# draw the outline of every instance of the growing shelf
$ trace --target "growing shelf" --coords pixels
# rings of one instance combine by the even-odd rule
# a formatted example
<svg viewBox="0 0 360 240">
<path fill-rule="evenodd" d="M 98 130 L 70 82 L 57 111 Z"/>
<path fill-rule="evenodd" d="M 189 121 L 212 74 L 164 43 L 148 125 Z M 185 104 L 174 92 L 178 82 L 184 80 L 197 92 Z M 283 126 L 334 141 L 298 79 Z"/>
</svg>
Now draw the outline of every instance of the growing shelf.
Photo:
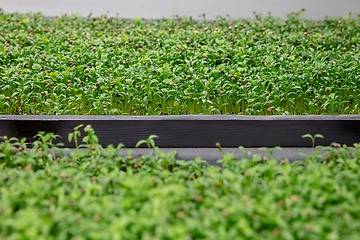
<svg viewBox="0 0 360 240">
<path fill-rule="evenodd" d="M 246 116 L 224 115 L 199 115 L 169 116 L 41 116 L 31 115 L 27 116 L 3 115 L 0 119 L 0 135 L 15 136 L 19 138 L 26 137 L 31 141 L 32 137 L 40 131 L 51 132 L 58 134 L 66 139 L 68 133 L 73 132 L 73 128 L 81 124 L 92 125 L 102 145 L 124 143 L 126 147 L 134 147 L 139 140 L 148 138 L 149 135 L 154 134 L 159 136 L 155 143 L 159 147 L 173 147 L 177 148 L 196 147 L 214 147 L 216 142 L 220 142 L 223 147 L 272 147 L 276 146 L 287 147 L 311 147 L 311 140 L 302 138 L 302 134 L 322 134 L 325 138 L 315 140 L 320 145 L 328 145 L 334 142 L 350 145 L 360 141 L 360 115 L 337 115 L 283 116 Z M 64 144 L 68 147 L 73 147 L 73 144 Z"/>
</svg>

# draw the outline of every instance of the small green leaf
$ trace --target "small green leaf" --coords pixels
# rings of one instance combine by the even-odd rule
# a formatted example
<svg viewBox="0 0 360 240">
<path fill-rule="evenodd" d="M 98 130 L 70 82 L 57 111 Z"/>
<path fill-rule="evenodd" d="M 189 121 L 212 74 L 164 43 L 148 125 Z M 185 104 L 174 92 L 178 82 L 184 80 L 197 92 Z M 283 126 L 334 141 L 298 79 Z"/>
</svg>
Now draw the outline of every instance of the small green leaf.
<svg viewBox="0 0 360 240">
<path fill-rule="evenodd" d="M 324 139 L 324 136 L 320 134 L 317 134 L 313 137 L 317 138 L 321 138 Z"/>
<path fill-rule="evenodd" d="M 136 148 L 138 148 L 141 144 L 146 143 L 144 144 L 148 143 L 144 140 L 140 140 L 140 142 L 139 140 L 135 147 Z"/>
<path fill-rule="evenodd" d="M 158 136 L 156 135 L 150 135 L 148 139 L 158 138 Z"/>
<path fill-rule="evenodd" d="M 73 128 L 75 131 L 76 131 L 84 125 L 82 124 L 79 125 Z"/>
<path fill-rule="evenodd" d="M 264 151 L 268 151 L 270 149 L 266 147 L 262 147 L 257 150 Z"/>
<path fill-rule="evenodd" d="M 38 64 L 34 64 L 32 67 L 33 70 L 38 70 L 42 67 Z"/>
<path fill-rule="evenodd" d="M 302 135 L 302 138 L 304 138 L 308 137 L 312 139 L 313 138 L 312 135 L 308 134 L 304 134 L 306 135 Z"/>
<path fill-rule="evenodd" d="M 165 79 L 164 78 L 163 83 L 168 84 L 171 82 L 171 79 Z"/>
</svg>

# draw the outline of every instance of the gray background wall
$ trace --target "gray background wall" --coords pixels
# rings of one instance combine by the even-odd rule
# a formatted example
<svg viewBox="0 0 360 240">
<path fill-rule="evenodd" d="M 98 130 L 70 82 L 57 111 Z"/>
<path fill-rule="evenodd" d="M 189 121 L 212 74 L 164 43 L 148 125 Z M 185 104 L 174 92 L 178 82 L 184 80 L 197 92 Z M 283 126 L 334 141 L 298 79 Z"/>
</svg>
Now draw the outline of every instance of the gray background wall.
<svg viewBox="0 0 360 240">
<path fill-rule="evenodd" d="M 303 8 L 306 9 L 306 18 L 319 19 L 326 15 L 331 16 L 342 16 L 347 15 L 351 10 L 355 13 L 360 13 L 360 0 L 176 0 L 178 1 L 170 0 L 97 0 L 0 0 L 0 8 L 8 12 L 27 12 L 31 11 L 36 12 L 42 12 L 48 16 L 60 15 L 62 13 L 79 13 L 86 15 L 92 12 L 94 16 L 104 14 L 108 10 L 110 11 L 109 16 L 116 16 L 117 11 L 120 13 L 120 17 L 127 18 L 139 17 L 150 18 L 168 17 L 174 14 L 192 16 L 197 20 L 200 14 L 205 13 L 208 19 L 213 19 L 216 15 L 220 15 L 224 16 L 229 13 L 232 18 L 245 17 L 253 17 L 253 11 L 260 12 L 266 15 L 269 10 L 275 16 L 284 17 L 287 12 L 298 11 Z"/>
</svg>

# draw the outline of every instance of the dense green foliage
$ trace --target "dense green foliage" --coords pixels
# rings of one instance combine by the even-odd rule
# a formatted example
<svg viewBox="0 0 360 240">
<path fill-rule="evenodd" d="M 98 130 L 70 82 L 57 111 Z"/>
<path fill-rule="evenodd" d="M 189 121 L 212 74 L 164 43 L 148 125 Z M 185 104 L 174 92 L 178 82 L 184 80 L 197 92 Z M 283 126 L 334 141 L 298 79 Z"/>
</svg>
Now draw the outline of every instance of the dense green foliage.
<svg viewBox="0 0 360 240">
<path fill-rule="evenodd" d="M 179 17 L 157 20 L 143 20 L 139 18 L 127 20 L 105 16 L 81 18 L 77 15 L 46 18 L 39 14 L 2 13 L 0 17 L 0 84 L 0 114 L 134 114 L 138 115 L 181 114 L 245 114 L 249 115 L 318 114 L 359 114 L 359 62 L 360 16 L 351 15 L 341 18 L 334 17 L 316 21 L 303 19 L 304 12 L 288 14 L 287 20 L 255 14 L 255 19 L 235 19 L 220 17 L 212 21 L 203 20 L 195 23 L 191 18 Z"/>
<path fill-rule="evenodd" d="M 124 145 L 101 147 L 91 126 L 86 126 L 85 145 L 79 145 L 79 149 L 61 157 L 53 155 L 60 150 L 52 142 L 55 136 L 51 134 L 39 134 L 31 149 L 27 149 L 26 140 L 5 139 L 0 145 L 0 239 L 130 239 L 162 240 L 169 239 L 228 239 L 360 239 L 360 143 L 348 148 L 335 143 L 330 147 L 321 147 L 325 154 L 315 153 L 304 160 L 291 163 L 286 159 L 280 161 L 272 157 L 268 158 L 255 155 L 249 160 L 247 151 L 241 147 L 245 154 L 245 158 L 237 161 L 231 154 L 223 154 L 223 159 L 219 160 L 222 167 L 210 166 L 200 158 L 188 162 L 175 159 L 175 152 L 164 154 L 154 144 L 152 139 L 145 140 L 156 154 L 135 156 L 129 150 L 126 156 L 121 156 L 118 151 Z M 76 133 L 69 138 L 76 136 L 76 142 L 81 141 Z M 217 145 L 222 152 L 221 146 Z"/>
</svg>

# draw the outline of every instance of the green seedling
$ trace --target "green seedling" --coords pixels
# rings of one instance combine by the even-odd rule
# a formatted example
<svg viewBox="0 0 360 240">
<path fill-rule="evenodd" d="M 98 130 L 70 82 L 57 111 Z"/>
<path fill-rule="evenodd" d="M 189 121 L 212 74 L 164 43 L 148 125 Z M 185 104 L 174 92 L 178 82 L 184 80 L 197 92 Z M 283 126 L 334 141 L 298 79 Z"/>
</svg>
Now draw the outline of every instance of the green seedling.
<svg viewBox="0 0 360 240">
<path fill-rule="evenodd" d="M 313 136 L 310 134 L 306 134 L 301 136 L 303 137 L 301 138 L 310 138 L 312 142 L 312 148 L 315 148 L 315 138 L 320 138 L 324 139 L 324 136 L 320 134 L 316 134 Z"/>
<path fill-rule="evenodd" d="M 135 147 L 138 148 L 140 145 L 145 143 L 148 147 L 150 149 L 152 148 L 154 152 L 155 150 L 155 141 L 152 139 L 157 138 L 159 137 L 156 135 L 151 135 L 147 138 L 149 139 L 143 140 L 138 141 L 138 142 Z M 150 154 L 152 154 L 151 152 Z"/>
<path fill-rule="evenodd" d="M 75 143 L 76 149 L 78 149 L 78 137 L 82 136 L 81 135 L 81 133 L 78 129 L 82 127 L 84 125 L 82 124 L 81 124 L 76 127 L 74 127 L 74 133 L 72 133 L 68 134 L 68 139 L 69 143 L 71 142 L 74 137 L 74 141 Z"/>
</svg>

